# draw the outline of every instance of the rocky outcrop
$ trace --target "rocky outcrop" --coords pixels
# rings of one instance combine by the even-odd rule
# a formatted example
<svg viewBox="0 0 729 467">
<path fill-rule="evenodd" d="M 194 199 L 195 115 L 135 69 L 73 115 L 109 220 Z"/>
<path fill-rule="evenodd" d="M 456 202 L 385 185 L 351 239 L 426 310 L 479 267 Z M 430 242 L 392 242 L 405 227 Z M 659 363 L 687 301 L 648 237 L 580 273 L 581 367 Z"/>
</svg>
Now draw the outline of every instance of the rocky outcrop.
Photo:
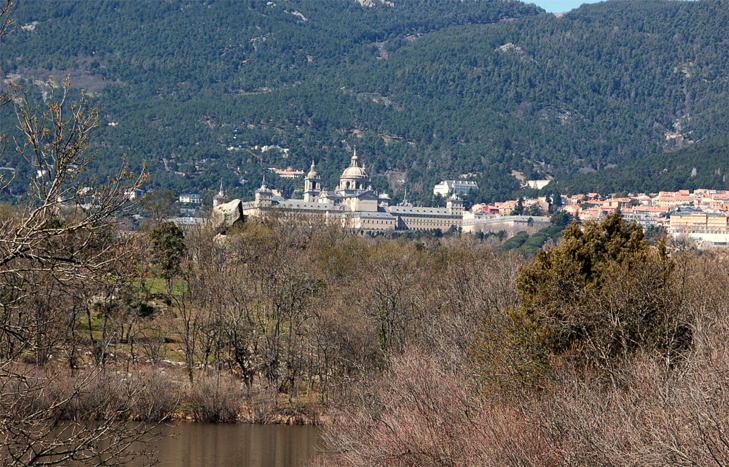
<svg viewBox="0 0 729 467">
<path fill-rule="evenodd" d="M 218 205 L 213 207 L 211 219 L 213 227 L 216 229 L 220 229 L 232 226 L 235 222 L 242 222 L 244 218 L 241 200 L 237 199 L 232 201 Z"/>
<path fill-rule="evenodd" d="M 364 7 L 368 7 L 370 8 L 375 6 L 378 4 L 380 4 L 391 7 L 394 7 L 395 5 L 392 1 L 384 0 L 355 0 L 355 2 Z"/>
</svg>

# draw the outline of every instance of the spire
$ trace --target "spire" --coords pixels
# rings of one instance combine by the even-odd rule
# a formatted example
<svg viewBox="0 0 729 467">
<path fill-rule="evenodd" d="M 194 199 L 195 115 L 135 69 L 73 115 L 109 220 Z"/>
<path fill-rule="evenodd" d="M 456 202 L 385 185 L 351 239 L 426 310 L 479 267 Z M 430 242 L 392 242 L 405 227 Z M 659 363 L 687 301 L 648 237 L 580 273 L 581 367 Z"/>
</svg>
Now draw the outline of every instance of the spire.
<svg viewBox="0 0 729 467">
<path fill-rule="evenodd" d="M 306 178 L 308 178 L 310 179 L 318 177 L 318 175 L 316 171 L 314 160 L 312 160 L 311 163 L 310 169 L 306 176 Z"/>
<path fill-rule="evenodd" d="M 262 182 L 261 187 L 255 190 L 255 202 L 257 207 L 261 207 L 270 206 L 271 202 L 272 192 L 267 188 L 265 180 L 265 172 L 262 178 Z"/>
<path fill-rule="evenodd" d="M 350 167 L 358 167 L 358 159 L 357 154 L 356 147 L 355 145 L 353 152 L 353 154 L 351 160 Z"/>
<path fill-rule="evenodd" d="M 214 207 L 219 205 L 223 203 L 226 199 L 225 194 L 223 190 L 223 184 L 222 179 L 221 179 L 218 193 L 213 197 L 213 205 Z"/>
</svg>

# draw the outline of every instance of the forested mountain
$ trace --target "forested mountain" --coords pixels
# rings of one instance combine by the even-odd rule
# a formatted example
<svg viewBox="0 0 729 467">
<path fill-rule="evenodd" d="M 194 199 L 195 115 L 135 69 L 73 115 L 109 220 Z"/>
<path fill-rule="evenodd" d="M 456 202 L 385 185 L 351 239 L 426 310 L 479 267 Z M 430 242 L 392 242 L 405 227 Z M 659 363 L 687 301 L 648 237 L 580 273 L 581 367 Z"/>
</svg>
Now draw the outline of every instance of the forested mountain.
<svg viewBox="0 0 729 467">
<path fill-rule="evenodd" d="M 656 154 L 639 160 L 628 162 L 618 167 L 594 173 L 566 176 L 549 185 L 544 191 L 553 192 L 574 193 L 597 192 L 605 194 L 623 192 L 655 192 L 663 190 L 672 191 L 682 189 L 710 188 L 717 189 L 729 189 L 729 137 L 721 137 L 704 141 L 673 152 Z"/>
<path fill-rule="evenodd" d="M 356 145 L 375 177 L 376 188 L 394 187 L 404 174 L 410 192 L 425 200 L 437 179 L 471 172 L 480 183 L 485 199 L 511 196 L 519 186 L 511 171 L 538 178 L 553 176 L 563 179 L 580 172 L 599 171 L 729 133 L 729 1 L 617 1 L 585 6 L 566 15 L 548 15 L 535 6 L 507 0 L 406 0 L 390 2 L 358 2 L 347 0 L 139 0 L 61 1 L 23 0 L 16 7 L 17 30 L 1 45 L 0 67 L 7 78 L 28 83 L 39 93 L 48 91 L 41 81 L 70 74 L 75 87 L 89 90 L 102 115 L 102 128 L 96 133 L 98 174 L 118 164 L 120 153 L 128 153 L 133 166 L 147 160 L 152 176 L 149 185 L 200 191 L 218 186 L 220 178 L 232 194 L 245 195 L 257 185 L 266 167 L 306 167 L 314 158 L 330 187 Z M 12 155 L 5 155 L 0 165 L 15 165 Z M 294 184 L 270 180 L 290 191 Z M 22 176 L 11 189 L 19 193 Z"/>
</svg>

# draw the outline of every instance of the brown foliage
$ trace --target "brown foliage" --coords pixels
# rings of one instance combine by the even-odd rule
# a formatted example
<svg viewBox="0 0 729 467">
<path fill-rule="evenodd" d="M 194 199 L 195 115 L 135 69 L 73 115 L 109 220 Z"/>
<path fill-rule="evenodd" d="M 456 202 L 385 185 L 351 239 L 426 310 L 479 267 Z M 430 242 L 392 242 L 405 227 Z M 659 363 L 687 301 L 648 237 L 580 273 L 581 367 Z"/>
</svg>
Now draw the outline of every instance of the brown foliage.
<svg viewBox="0 0 729 467">
<path fill-rule="evenodd" d="M 151 374 L 121 374 L 110 372 L 90 371 L 72 375 L 29 368 L 12 368 L 12 373 L 4 375 L 0 388 L 0 457 L 5 465 L 59 464 L 94 460 L 101 465 L 122 464 L 137 455 L 144 447 L 140 440 L 153 438 L 151 425 L 139 424 L 137 420 L 157 422 L 165 420 L 177 405 L 167 382 Z"/>
<path fill-rule="evenodd" d="M 427 327 L 427 339 L 411 341 L 402 355 L 391 355 L 386 370 L 341 389 L 333 399 L 337 408 L 332 423 L 326 427 L 326 437 L 334 454 L 321 462 L 357 465 L 419 465 L 423 464 L 472 465 L 628 465 L 725 464 L 729 461 L 729 365 L 729 281 L 726 275 L 727 255 L 720 253 L 674 253 L 669 267 L 650 258 L 660 252 L 643 250 L 649 261 L 603 267 L 600 274 L 602 285 L 592 290 L 580 289 L 580 317 L 592 330 L 560 354 L 552 353 L 547 361 L 540 360 L 539 383 L 536 387 L 515 370 L 523 370 L 530 355 L 522 340 L 516 338 L 504 309 L 515 309 L 513 298 L 489 305 L 476 313 L 485 329 L 479 335 L 480 343 L 469 352 L 481 362 L 498 360 L 503 365 L 489 368 L 486 373 L 508 384 L 484 385 L 483 370 L 478 378 L 473 363 L 463 359 L 462 344 L 470 339 L 453 339 L 455 328 L 465 334 L 474 329 L 458 310 L 479 310 L 480 299 L 488 303 L 490 294 L 479 292 L 469 299 L 472 283 L 463 280 L 463 302 L 448 293 L 447 281 L 432 282 L 438 293 L 452 298 L 441 303 L 431 295 L 428 300 L 443 304 L 436 324 Z M 688 331 L 690 346 L 672 343 Z M 449 271 L 470 264 L 449 261 Z M 508 287 L 508 270 L 501 275 Z M 680 355 L 666 350 L 681 348 Z M 617 337 L 619 350 L 614 352 Z"/>
<path fill-rule="evenodd" d="M 683 280 L 682 307 L 693 315 L 693 347 L 681 362 L 676 364 L 651 354 L 642 353 L 621 366 L 615 374 L 621 385 L 604 385 L 592 374 L 583 370 L 563 369 L 548 386 L 544 396 L 531 410 L 533 422 L 542 427 L 553 448 L 552 452 L 561 463 L 614 465 L 619 464 L 644 465 L 725 465 L 729 460 L 729 349 L 726 336 L 729 331 L 729 282 L 723 268 L 726 259 L 723 255 L 706 254 L 699 256 L 688 255 L 677 258 Z"/>
<path fill-rule="evenodd" d="M 507 406 L 489 406 L 478 394 L 475 382 L 468 377 L 467 367 L 453 355 L 437 358 L 410 348 L 401 356 L 394 359 L 390 368 L 380 377 L 368 382 L 340 401 L 333 420 L 325 429 L 326 446 L 334 453 L 324 461 L 352 465 L 482 465 L 529 464 L 532 459 L 541 458 L 548 448 L 541 433 L 531 427 L 519 411 Z"/>
<path fill-rule="evenodd" d="M 195 422 L 216 423 L 233 423 L 237 421 L 244 397 L 244 393 L 241 387 L 241 383 L 228 375 L 218 374 L 214 375 L 203 375 L 188 387 L 186 399 Z"/>
</svg>

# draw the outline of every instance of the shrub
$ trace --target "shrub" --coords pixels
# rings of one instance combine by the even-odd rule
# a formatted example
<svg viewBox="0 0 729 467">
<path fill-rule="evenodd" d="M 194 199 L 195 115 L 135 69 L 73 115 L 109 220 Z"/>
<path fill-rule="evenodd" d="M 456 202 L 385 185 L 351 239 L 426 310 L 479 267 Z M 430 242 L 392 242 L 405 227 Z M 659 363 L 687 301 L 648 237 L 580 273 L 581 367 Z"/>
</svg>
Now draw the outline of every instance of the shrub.
<svg viewBox="0 0 729 467">
<path fill-rule="evenodd" d="M 240 382 L 234 378 L 226 375 L 217 374 L 215 375 L 204 375 L 197 378 L 188 389 L 187 398 L 194 420 L 198 422 L 215 423 L 233 423 L 238 420 L 238 416 L 244 396 Z"/>
<path fill-rule="evenodd" d="M 649 247 L 639 226 L 627 223 L 617 214 L 606 217 L 601 223 L 588 223 L 582 228 L 573 224 L 565 229 L 562 242 L 554 248 L 540 251 L 534 261 L 520 271 L 517 286 L 519 306 L 506 311 L 502 327 L 485 331 L 477 357 L 486 361 L 486 372 L 515 375 L 528 379 L 539 378 L 554 356 L 613 373 L 627 357 L 638 352 L 657 353 L 670 362 L 676 361 L 691 345 L 690 316 L 680 308 L 680 298 L 674 286 L 674 263 L 663 246 Z"/>
<path fill-rule="evenodd" d="M 504 242 L 501 247 L 504 250 L 509 250 L 518 248 L 528 240 L 529 234 L 525 231 L 521 231 L 509 239 Z"/>
<path fill-rule="evenodd" d="M 139 388 L 134 405 L 132 409 L 132 419 L 140 421 L 157 422 L 161 422 L 169 419 L 178 406 L 179 402 L 178 386 L 173 379 L 171 375 L 161 372 L 156 368 L 146 368 L 139 371 L 132 377 L 141 383 L 141 388 Z"/>
<path fill-rule="evenodd" d="M 382 376 L 351 390 L 339 400 L 331 421 L 324 426 L 324 438 L 331 455 L 321 461 L 339 465 L 524 465 L 535 464 L 537 459 L 545 461 L 548 448 L 536 426 L 530 426 L 517 409 L 504 405 L 489 405 L 480 397 L 464 361 L 454 355 L 435 357 L 418 349 L 410 348 L 393 360 L 391 368 Z"/>
<path fill-rule="evenodd" d="M 531 424 L 541 427 L 554 457 L 562 465 L 727 465 L 729 460 L 729 347 L 726 336 L 729 331 L 729 310 L 725 303 L 715 310 L 701 311 L 697 319 L 694 347 L 677 372 L 650 356 L 638 355 L 622 367 L 621 388 L 601 385 L 583 371 L 564 372 L 561 378 L 547 387 L 548 395 L 530 410 Z"/>
<path fill-rule="evenodd" d="M 61 374 L 42 374 L 37 371 L 30 371 L 25 378 L 26 392 L 33 395 L 30 399 L 16 401 L 15 408 L 27 414 L 40 410 L 53 410 L 58 419 L 79 421 L 100 420 L 129 420 L 153 422 L 160 422 L 166 420 L 178 406 L 174 382 L 169 377 L 153 369 L 142 369 L 133 373 L 92 370 L 79 373 L 75 375 Z M 33 390 L 34 386 L 40 389 Z"/>
</svg>

